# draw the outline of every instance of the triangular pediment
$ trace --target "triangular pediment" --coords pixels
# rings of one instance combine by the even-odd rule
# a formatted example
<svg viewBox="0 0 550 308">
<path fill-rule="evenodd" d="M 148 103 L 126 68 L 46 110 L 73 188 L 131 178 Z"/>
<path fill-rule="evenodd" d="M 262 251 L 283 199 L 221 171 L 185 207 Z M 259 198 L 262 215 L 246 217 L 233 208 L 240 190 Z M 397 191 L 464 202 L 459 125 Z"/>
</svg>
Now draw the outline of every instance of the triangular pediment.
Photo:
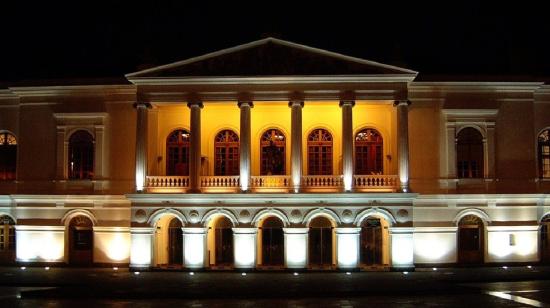
<svg viewBox="0 0 550 308">
<path fill-rule="evenodd" d="M 126 75 L 129 80 L 144 78 L 182 78 L 205 77 L 242 77 L 319 76 L 390 75 L 417 75 L 415 71 L 371 61 L 348 56 L 273 38 L 268 38 L 260 40 L 181 61 L 144 70 Z"/>
</svg>

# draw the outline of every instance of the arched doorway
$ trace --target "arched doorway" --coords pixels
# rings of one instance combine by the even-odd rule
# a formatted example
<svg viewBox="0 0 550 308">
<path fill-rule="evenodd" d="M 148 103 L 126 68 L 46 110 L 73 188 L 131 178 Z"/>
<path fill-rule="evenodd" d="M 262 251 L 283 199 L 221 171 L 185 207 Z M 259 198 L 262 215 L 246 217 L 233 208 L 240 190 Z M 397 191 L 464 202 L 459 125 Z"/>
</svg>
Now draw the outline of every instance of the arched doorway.
<svg viewBox="0 0 550 308">
<path fill-rule="evenodd" d="M 261 147 L 260 170 L 260 175 L 286 175 L 285 168 L 285 136 L 279 129 L 269 129 L 263 133 L 260 142 Z"/>
<path fill-rule="evenodd" d="M 271 216 L 264 219 L 259 229 L 261 241 L 261 260 L 263 266 L 284 266 L 284 242 L 283 223 L 278 217 Z"/>
<path fill-rule="evenodd" d="M 4 216 L 0 216 L 0 264 L 13 264 L 15 261 L 15 243 L 16 239 L 15 234 L 15 223 L 13 219 L 6 215 L 2 215 Z"/>
<path fill-rule="evenodd" d="M 69 226 L 69 264 L 76 266 L 91 266 L 93 263 L 93 223 L 87 216 L 80 215 L 71 219 Z"/>
<path fill-rule="evenodd" d="M 380 266 L 389 265 L 389 249 L 388 245 L 389 239 L 388 222 L 384 219 L 376 217 L 368 217 L 362 221 L 361 225 L 360 252 L 360 261 L 362 266 Z"/>
<path fill-rule="evenodd" d="M 159 267 L 181 267 L 183 264 L 183 234 L 182 229 L 183 225 L 179 218 L 172 215 L 165 215 L 157 221 L 155 231 L 155 265 Z"/>
<path fill-rule="evenodd" d="M 458 224 L 458 262 L 461 264 L 482 264 L 484 261 L 484 250 L 485 246 L 484 237 L 484 225 L 482 219 L 475 215 L 470 214 L 461 218 Z"/>
<path fill-rule="evenodd" d="M 183 129 L 179 129 L 172 132 L 168 137 L 166 143 L 166 175 L 176 175 L 185 176 L 189 175 L 189 156 L 190 138 L 190 134 L 188 130 Z"/>
<path fill-rule="evenodd" d="M 331 267 L 333 263 L 333 226 L 331 222 L 327 217 L 319 216 L 311 220 L 309 227 L 308 244 L 309 242 L 309 267 L 317 267 L 324 268 Z"/>
<path fill-rule="evenodd" d="M 541 220 L 540 235 L 540 246 L 541 258 L 541 262 L 546 263 L 550 263 L 550 214 L 548 214 Z"/>
<path fill-rule="evenodd" d="M 209 264 L 216 267 L 233 266 L 234 261 L 233 250 L 233 234 L 232 229 L 233 225 L 230 219 L 222 215 L 219 215 L 211 220 L 209 224 L 208 233 L 209 260 Z"/>
</svg>

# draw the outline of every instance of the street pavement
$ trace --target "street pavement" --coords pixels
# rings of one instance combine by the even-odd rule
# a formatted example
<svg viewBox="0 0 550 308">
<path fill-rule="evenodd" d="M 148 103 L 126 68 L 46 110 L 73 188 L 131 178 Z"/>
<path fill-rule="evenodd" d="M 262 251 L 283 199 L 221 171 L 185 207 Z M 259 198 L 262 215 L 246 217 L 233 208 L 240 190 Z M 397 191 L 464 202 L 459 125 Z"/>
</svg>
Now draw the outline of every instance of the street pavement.
<svg viewBox="0 0 550 308">
<path fill-rule="evenodd" d="M 135 273 L 122 268 L 117 270 L 111 269 L 60 268 L 28 267 L 24 270 L 18 267 L 0 267 L 0 299 L 11 307 L 34 307 L 38 306 L 59 307 L 91 306 L 142 307 L 160 306 L 205 307 L 377 307 L 416 307 L 420 306 L 443 307 L 462 307 L 470 305 L 493 307 L 537 307 L 550 306 L 550 267 L 533 266 L 504 267 L 418 269 L 414 272 L 270 272 L 248 272 L 244 275 L 236 272 L 162 272 L 156 271 Z"/>
</svg>

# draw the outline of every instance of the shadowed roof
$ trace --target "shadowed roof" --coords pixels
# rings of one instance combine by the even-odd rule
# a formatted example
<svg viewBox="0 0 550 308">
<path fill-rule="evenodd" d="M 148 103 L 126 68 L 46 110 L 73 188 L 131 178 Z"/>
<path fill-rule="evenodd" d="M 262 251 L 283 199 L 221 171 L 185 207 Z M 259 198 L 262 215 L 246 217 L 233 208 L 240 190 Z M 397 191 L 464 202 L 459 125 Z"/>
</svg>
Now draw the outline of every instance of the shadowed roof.
<svg viewBox="0 0 550 308">
<path fill-rule="evenodd" d="M 416 75 L 418 72 L 398 67 L 352 57 L 273 38 L 267 38 L 260 40 L 166 65 L 144 70 L 126 75 L 130 80 L 134 77 L 170 78 L 179 77 L 249 77 L 272 76 L 313 76 L 346 75 L 395 75 L 399 74 Z"/>
</svg>

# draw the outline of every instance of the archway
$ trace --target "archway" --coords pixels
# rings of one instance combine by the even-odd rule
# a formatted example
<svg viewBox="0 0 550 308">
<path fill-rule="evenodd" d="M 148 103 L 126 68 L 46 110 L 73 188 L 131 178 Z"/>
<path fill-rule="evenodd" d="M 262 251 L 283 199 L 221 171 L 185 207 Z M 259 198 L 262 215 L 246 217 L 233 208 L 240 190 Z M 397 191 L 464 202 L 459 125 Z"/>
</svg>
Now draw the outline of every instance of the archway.
<svg viewBox="0 0 550 308">
<path fill-rule="evenodd" d="M 258 237 L 260 241 L 261 248 L 260 252 L 261 256 L 260 255 L 261 264 L 265 266 L 284 266 L 284 241 L 283 222 L 278 217 L 272 216 L 268 216 L 261 221 L 258 232 Z"/>
<path fill-rule="evenodd" d="M 182 229 L 183 225 L 181 220 L 174 215 L 166 214 L 161 217 L 155 224 L 155 245 L 154 264 L 159 267 L 181 267 L 183 264 L 183 234 Z"/>
<path fill-rule="evenodd" d="M 308 242 L 309 254 L 309 266 L 323 268 L 331 267 L 333 263 L 333 224 L 329 218 L 322 216 L 317 216 L 310 221 L 309 226 Z"/>
<path fill-rule="evenodd" d="M 15 244 L 16 239 L 15 226 L 15 222 L 10 216 L 6 215 L 2 215 L 0 218 L 0 264 L 13 264 L 15 261 Z"/>
<path fill-rule="evenodd" d="M 93 263 L 93 222 L 87 217 L 83 215 L 77 215 L 71 219 L 68 226 L 69 240 L 69 264 L 76 266 L 91 266 Z"/>
<path fill-rule="evenodd" d="M 374 216 L 370 216 L 363 220 L 361 224 L 360 251 L 360 261 L 362 266 L 380 266 L 389 265 L 389 223 L 385 219 Z"/>
<path fill-rule="evenodd" d="M 466 265 L 471 264 L 482 264 L 484 261 L 485 239 L 484 228 L 484 224 L 481 218 L 475 215 L 469 214 L 464 216 L 459 220 L 458 225 L 458 263 Z"/>
<path fill-rule="evenodd" d="M 234 261 L 233 250 L 233 234 L 232 229 L 233 225 L 230 219 L 224 215 L 217 215 L 210 220 L 208 226 L 208 246 L 209 264 L 212 266 L 233 266 Z"/>
<path fill-rule="evenodd" d="M 548 214 L 541 220 L 540 233 L 540 244 L 541 262 L 544 263 L 550 263 L 550 214 Z"/>
</svg>

